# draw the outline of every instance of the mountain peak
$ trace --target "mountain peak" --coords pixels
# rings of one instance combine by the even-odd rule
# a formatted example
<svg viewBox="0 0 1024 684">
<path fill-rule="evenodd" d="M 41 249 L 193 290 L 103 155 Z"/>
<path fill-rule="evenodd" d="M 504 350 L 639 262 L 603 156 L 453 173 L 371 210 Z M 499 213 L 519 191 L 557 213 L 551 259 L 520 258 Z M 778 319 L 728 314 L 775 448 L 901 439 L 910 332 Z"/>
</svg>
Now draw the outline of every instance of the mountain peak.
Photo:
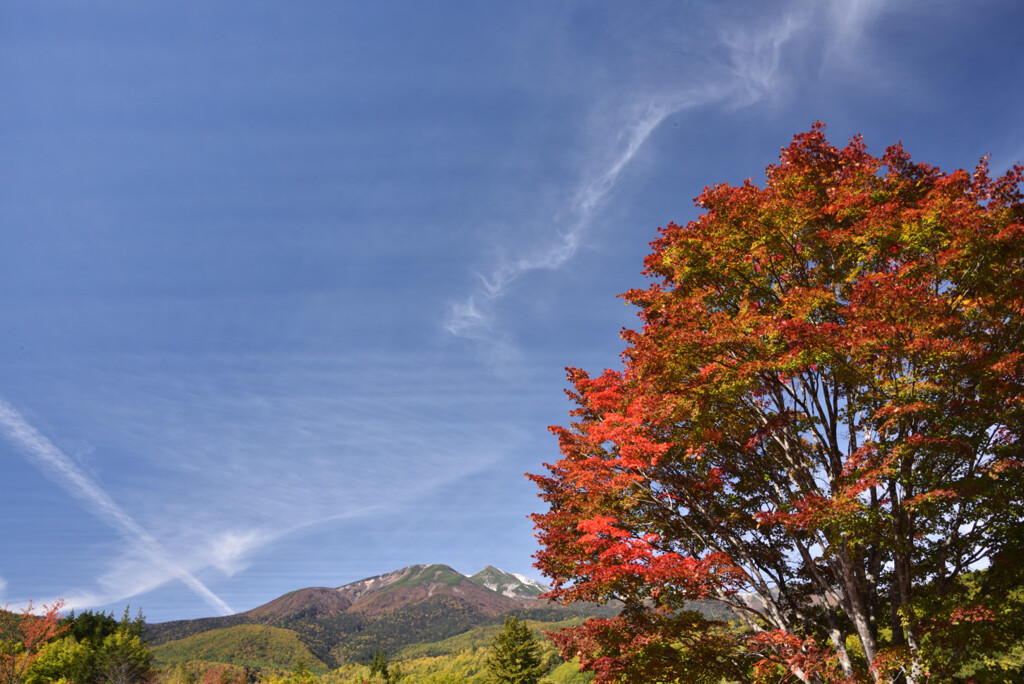
<svg viewBox="0 0 1024 684">
<path fill-rule="evenodd" d="M 534 599 L 549 590 L 543 584 L 525 576 L 507 572 L 493 566 L 489 565 L 468 579 L 508 598 L 521 599 Z"/>
<path fill-rule="evenodd" d="M 263 624 L 284 624 L 297 620 L 318 620 L 348 615 L 377 616 L 396 609 L 426 601 L 457 602 L 483 615 L 494 616 L 532 604 L 547 588 L 532 579 L 504 571 L 490 564 L 470 578 L 445 564 L 416 564 L 334 588 L 324 587 L 309 587 L 289 592 L 267 603 L 233 617 L 234 623 L 251 621 Z"/>
<path fill-rule="evenodd" d="M 149 641 L 171 661 L 207 660 L 221 662 L 283 662 L 285 668 L 300 657 L 312 666 L 318 662 L 331 669 L 345 662 L 367 661 L 378 650 L 394 653 L 404 646 L 432 642 L 493 623 L 501 616 L 514 613 L 542 621 L 566 619 L 571 616 L 595 614 L 594 607 L 573 608 L 549 605 L 535 597 L 547 589 L 534 580 L 489 565 L 470 578 L 443 564 L 418 564 L 337 587 L 309 587 L 292 591 L 247 612 L 231 616 L 146 625 Z M 217 629 L 216 634 L 203 635 Z"/>
<path fill-rule="evenodd" d="M 497 596 L 485 587 L 444 564 L 411 565 L 386 574 L 364 579 L 339 587 L 335 591 L 351 604 L 350 612 L 378 614 L 405 605 L 446 596 L 453 600 L 472 605 L 488 614 L 499 614 L 514 607 L 506 604 L 507 598 Z"/>
</svg>

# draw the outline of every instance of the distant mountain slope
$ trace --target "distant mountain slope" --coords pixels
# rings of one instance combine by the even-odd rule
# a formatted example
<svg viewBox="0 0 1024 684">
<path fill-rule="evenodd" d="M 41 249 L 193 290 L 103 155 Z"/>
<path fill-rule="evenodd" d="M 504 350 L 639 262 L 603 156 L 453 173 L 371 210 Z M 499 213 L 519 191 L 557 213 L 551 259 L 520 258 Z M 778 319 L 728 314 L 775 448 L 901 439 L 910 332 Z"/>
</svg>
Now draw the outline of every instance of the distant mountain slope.
<svg viewBox="0 0 1024 684">
<path fill-rule="evenodd" d="M 468 579 L 508 598 L 535 599 L 549 589 L 537 581 L 526 577 L 506 572 L 489 565 Z"/>
<path fill-rule="evenodd" d="M 179 620 L 160 623 L 147 623 L 146 628 L 147 637 L 151 645 L 157 645 L 217 629 L 222 629 L 242 624 L 252 624 L 257 622 L 244 614 L 238 614 L 229 616 L 200 618 L 189 620 Z"/>
<path fill-rule="evenodd" d="M 327 665 L 313 654 L 294 631 L 262 625 L 237 625 L 232 627 L 212 630 L 153 647 L 154 658 L 160 663 L 169 664 L 198 660 L 257 668 L 264 667 L 291 670 L 300 660 L 313 671 L 327 671 Z"/>
<path fill-rule="evenodd" d="M 283 621 L 293 619 L 330 617 L 346 613 L 353 602 L 338 590 L 324 587 L 312 587 L 292 591 L 256 608 L 241 614 L 261 622 L 272 621 Z"/>
<path fill-rule="evenodd" d="M 411 606 L 434 597 L 448 596 L 468 610 L 487 617 L 493 617 L 518 607 L 519 603 L 472 581 L 445 565 L 428 565 L 405 568 L 398 577 L 388 583 L 362 595 L 354 602 L 350 610 L 376 615 L 400 608 Z M 342 587 L 339 591 L 346 591 L 349 587 Z"/>
<path fill-rule="evenodd" d="M 338 588 L 338 592 L 351 600 L 353 604 L 363 603 L 374 596 L 399 590 L 425 586 L 435 588 L 458 585 L 466 580 L 465 576 L 446 565 L 438 564 L 413 565 L 381 575 L 353 582 Z"/>
<path fill-rule="evenodd" d="M 452 595 L 440 594 L 411 605 L 402 606 L 367 624 L 357 633 L 339 642 L 329 653 L 336 662 L 366 662 L 379 650 L 391 654 L 412 643 L 436 641 L 460 634 L 480 625 L 500 620 L 500 616 L 483 614 L 471 604 Z"/>
<path fill-rule="evenodd" d="M 475 581 L 445 565 L 433 564 L 429 565 L 414 565 L 381 575 L 357 581 L 337 588 L 313 587 L 295 590 L 239 615 L 244 622 L 257 622 L 267 624 L 279 624 L 299 619 L 314 619 L 332 617 L 348 613 L 363 613 L 375 616 L 440 595 L 449 595 L 461 600 L 487 616 L 497 615 L 522 606 L 517 599 L 524 598 L 534 599 L 537 594 L 521 591 L 522 596 L 509 596 L 494 591 L 482 582 Z M 515 582 L 514 576 L 488 566 L 481 574 L 489 570 Z"/>
<path fill-rule="evenodd" d="M 234 648 L 240 659 L 245 652 L 244 645 L 230 643 L 233 638 L 241 639 L 251 634 L 240 626 L 266 626 L 288 631 L 320 662 L 331 668 L 345 662 L 369 660 L 378 649 L 393 654 L 406 645 L 441 640 L 484 625 L 499 624 L 503 615 L 513 613 L 548 623 L 573 617 L 615 612 L 598 606 L 560 606 L 535 598 L 545 589 L 536 582 L 489 566 L 470 578 L 443 564 L 411 566 L 335 588 L 311 587 L 292 591 L 244 613 L 225 617 L 158 623 L 146 626 L 151 643 L 159 647 L 173 640 L 185 640 L 177 648 L 196 650 L 191 659 L 209 659 L 198 655 L 208 642 L 188 638 L 218 630 L 215 652 L 223 654 Z"/>
</svg>

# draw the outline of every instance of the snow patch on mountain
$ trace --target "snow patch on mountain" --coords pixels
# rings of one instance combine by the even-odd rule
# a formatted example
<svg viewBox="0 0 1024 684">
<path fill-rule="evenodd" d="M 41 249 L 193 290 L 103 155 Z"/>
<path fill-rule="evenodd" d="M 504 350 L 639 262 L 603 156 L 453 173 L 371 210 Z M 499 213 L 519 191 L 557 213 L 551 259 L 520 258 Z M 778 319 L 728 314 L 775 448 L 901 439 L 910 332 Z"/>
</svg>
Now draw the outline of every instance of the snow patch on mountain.
<svg viewBox="0 0 1024 684">
<path fill-rule="evenodd" d="M 543 592 L 547 592 L 550 588 L 536 580 L 517 573 L 509 573 L 524 584 L 538 589 Z"/>
<path fill-rule="evenodd" d="M 534 599 L 539 595 L 547 591 L 546 587 L 537 581 L 522 575 L 507 572 L 492 566 L 487 566 L 481 571 L 470 577 L 472 581 L 490 590 L 509 598 L 518 599 Z"/>
</svg>

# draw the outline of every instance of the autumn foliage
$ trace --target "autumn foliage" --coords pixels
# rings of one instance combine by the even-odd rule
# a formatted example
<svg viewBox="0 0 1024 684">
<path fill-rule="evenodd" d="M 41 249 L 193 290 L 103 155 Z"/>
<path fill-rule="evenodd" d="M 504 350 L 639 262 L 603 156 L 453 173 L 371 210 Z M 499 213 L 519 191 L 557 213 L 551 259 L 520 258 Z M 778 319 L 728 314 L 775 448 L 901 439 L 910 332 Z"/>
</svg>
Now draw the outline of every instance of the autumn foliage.
<svg viewBox="0 0 1024 684">
<path fill-rule="evenodd" d="M 59 612 L 63 606 L 62 600 L 43 606 L 41 614 L 36 614 L 31 603 L 19 614 L 8 612 L 5 608 L 0 610 L 0 684 L 19 684 L 33 664 L 39 657 L 44 646 L 64 632 L 68 628 L 62 621 Z"/>
<path fill-rule="evenodd" d="M 624 368 L 594 376 L 576 368 L 567 371 L 576 407 L 570 427 L 554 427 L 563 457 L 544 475 L 532 475 L 550 509 L 533 516 L 541 545 L 537 565 L 555 583 L 551 596 L 564 602 L 622 600 L 623 613 L 613 620 L 593 620 L 556 637 L 565 654 L 577 654 L 601 681 L 768 681 L 938 681 L 954 677 L 966 660 L 1021 639 L 1004 607 L 1019 592 L 1024 498 L 1024 195 L 1024 167 L 992 179 L 985 159 L 974 170 L 949 173 L 913 161 L 899 144 L 875 158 L 857 137 L 841 150 L 829 144 L 819 123 L 783 149 L 779 163 L 768 167 L 766 183 L 710 186 L 695 200 L 703 213 L 693 222 L 662 228 L 645 263 L 651 286 L 622 295 L 639 309 L 642 329 L 625 331 Z M 688 611 L 688 601 L 711 598 L 731 605 L 737 621 L 730 626 Z"/>
</svg>

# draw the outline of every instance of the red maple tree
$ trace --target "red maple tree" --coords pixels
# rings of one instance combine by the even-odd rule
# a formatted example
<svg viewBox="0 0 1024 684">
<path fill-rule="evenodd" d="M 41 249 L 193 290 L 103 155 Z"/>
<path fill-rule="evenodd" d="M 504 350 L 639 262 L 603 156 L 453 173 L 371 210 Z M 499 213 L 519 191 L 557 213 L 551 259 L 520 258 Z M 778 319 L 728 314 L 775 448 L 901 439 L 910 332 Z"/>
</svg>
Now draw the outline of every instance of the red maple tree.
<svg viewBox="0 0 1024 684">
<path fill-rule="evenodd" d="M 43 605 L 40 613 L 36 614 L 31 603 L 19 614 L 0 609 L 0 684 L 18 684 L 38 657 L 43 646 L 62 634 L 68 628 L 59 615 L 64 601 L 57 601 L 49 605 Z"/>
<path fill-rule="evenodd" d="M 642 330 L 625 330 L 624 369 L 595 375 L 568 368 L 575 409 L 570 427 L 554 427 L 563 457 L 544 475 L 532 475 L 550 509 L 534 515 L 540 545 L 537 565 L 553 582 L 555 600 L 623 601 L 622 615 L 557 633 L 564 655 L 578 655 L 600 681 L 682 681 L 757 680 L 846 681 L 903 679 L 914 684 L 955 674 L 966 656 L 999 646 L 1000 602 L 1022 585 L 1017 566 L 1024 515 L 1024 322 L 1024 166 L 993 180 L 984 158 L 972 174 L 914 163 L 898 144 L 873 157 L 858 136 L 841 150 L 828 143 L 820 123 L 785 147 L 762 188 L 750 183 L 707 187 L 695 202 L 704 211 L 695 222 L 663 228 L 644 264 L 652 285 L 622 295 L 641 310 Z M 698 615 L 689 601 L 713 598 L 728 604 L 741 628 Z"/>
</svg>

